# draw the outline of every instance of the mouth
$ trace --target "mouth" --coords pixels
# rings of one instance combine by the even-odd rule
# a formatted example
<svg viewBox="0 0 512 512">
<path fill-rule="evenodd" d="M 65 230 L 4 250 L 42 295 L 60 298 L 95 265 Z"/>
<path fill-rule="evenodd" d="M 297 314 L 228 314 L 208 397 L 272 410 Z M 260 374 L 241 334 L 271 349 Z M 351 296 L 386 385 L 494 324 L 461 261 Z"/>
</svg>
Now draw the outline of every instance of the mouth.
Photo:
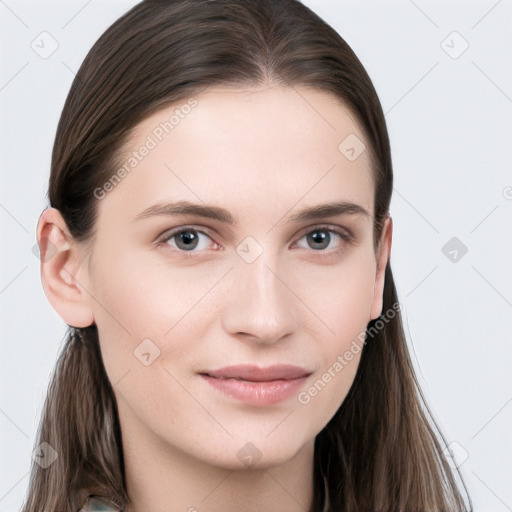
<svg viewBox="0 0 512 512">
<path fill-rule="evenodd" d="M 299 392 L 312 372 L 296 366 L 280 365 L 264 368 L 247 365 L 238 365 L 214 371 L 202 372 L 198 374 L 221 396 L 251 405 L 262 406 L 273 405 L 288 399 Z"/>
</svg>

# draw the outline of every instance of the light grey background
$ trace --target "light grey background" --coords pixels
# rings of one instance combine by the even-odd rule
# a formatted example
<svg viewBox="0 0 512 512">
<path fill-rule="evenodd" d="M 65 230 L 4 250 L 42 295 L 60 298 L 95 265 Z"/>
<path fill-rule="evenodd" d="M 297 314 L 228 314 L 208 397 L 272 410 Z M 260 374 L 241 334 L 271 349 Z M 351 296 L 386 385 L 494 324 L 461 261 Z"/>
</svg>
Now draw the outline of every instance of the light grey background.
<svg viewBox="0 0 512 512">
<path fill-rule="evenodd" d="M 452 1 L 413 0 L 379 1 L 308 0 L 304 2 L 336 29 L 354 49 L 371 76 L 386 113 L 395 171 L 395 189 L 391 209 L 394 225 L 392 263 L 405 318 L 411 352 L 424 393 L 463 473 L 477 512 L 503 512 L 512 510 L 512 440 L 511 330 L 512 324 L 512 150 L 512 0 Z M 39 261 L 33 252 L 37 220 L 44 207 L 53 141 L 59 116 L 73 78 L 89 49 L 106 28 L 136 2 L 95 0 L 37 1 L 0 0 L 1 63 L 0 78 L 1 181 L 0 198 L 1 251 L 0 300 L 1 340 L 0 373 L 0 512 L 19 511 L 28 483 L 28 473 L 37 425 L 49 378 L 61 346 L 65 325 L 47 302 L 40 282 Z M 51 49 L 47 31 L 59 46 L 53 54 L 43 59 L 30 45 Z M 457 245 L 441 250 L 453 236 Z M 463 256 L 461 242 L 468 248 Z"/>
</svg>

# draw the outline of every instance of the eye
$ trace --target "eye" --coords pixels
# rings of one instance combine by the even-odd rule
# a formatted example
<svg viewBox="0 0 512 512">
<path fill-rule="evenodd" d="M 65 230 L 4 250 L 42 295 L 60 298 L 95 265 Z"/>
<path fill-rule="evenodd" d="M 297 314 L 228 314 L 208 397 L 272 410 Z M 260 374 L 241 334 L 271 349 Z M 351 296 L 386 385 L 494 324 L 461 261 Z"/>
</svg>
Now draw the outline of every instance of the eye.
<svg viewBox="0 0 512 512">
<path fill-rule="evenodd" d="M 331 248 L 335 250 L 342 247 L 344 242 L 350 241 L 351 237 L 349 234 L 339 230 L 320 226 L 304 235 L 300 240 L 306 239 L 307 247 L 301 247 L 304 248 L 310 248 L 316 251 L 327 250 L 334 240 L 338 241 L 337 247 Z"/>
<path fill-rule="evenodd" d="M 182 252 L 199 252 L 193 250 L 200 248 L 197 250 L 206 249 L 207 247 L 207 242 L 204 238 L 212 240 L 207 234 L 194 228 L 188 227 L 181 227 L 181 229 L 166 233 L 158 242 L 158 245 L 168 245 Z"/>
</svg>

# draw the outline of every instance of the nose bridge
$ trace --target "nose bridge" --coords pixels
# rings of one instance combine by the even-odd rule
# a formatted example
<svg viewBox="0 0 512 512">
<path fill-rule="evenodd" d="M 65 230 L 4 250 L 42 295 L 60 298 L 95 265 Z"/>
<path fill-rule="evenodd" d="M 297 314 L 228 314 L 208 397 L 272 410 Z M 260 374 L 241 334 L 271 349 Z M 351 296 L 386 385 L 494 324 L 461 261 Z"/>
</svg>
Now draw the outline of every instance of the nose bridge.
<svg viewBox="0 0 512 512">
<path fill-rule="evenodd" d="M 237 249 L 238 255 L 231 276 L 231 281 L 223 315 L 224 328 L 232 334 L 245 334 L 260 342 L 267 343 L 274 343 L 294 330 L 296 326 L 296 319 L 292 294 L 285 284 L 285 278 L 279 270 L 280 266 L 277 253 L 269 248 L 257 247 L 252 240 L 244 240 Z"/>
</svg>

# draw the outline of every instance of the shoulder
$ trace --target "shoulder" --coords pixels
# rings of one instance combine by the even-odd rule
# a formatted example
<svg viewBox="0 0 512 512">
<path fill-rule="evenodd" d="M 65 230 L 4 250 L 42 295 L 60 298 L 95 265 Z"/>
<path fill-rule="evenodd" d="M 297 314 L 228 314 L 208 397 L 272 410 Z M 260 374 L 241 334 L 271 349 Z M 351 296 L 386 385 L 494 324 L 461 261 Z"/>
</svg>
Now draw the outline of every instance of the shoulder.
<svg viewBox="0 0 512 512">
<path fill-rule="evenodd" d="M 111 501 L 106 498 L 94 495 L 90 495 L 86 500 L 82 508 L 77 512 L 124 512 L 114 505 Z"/>
</svg>

